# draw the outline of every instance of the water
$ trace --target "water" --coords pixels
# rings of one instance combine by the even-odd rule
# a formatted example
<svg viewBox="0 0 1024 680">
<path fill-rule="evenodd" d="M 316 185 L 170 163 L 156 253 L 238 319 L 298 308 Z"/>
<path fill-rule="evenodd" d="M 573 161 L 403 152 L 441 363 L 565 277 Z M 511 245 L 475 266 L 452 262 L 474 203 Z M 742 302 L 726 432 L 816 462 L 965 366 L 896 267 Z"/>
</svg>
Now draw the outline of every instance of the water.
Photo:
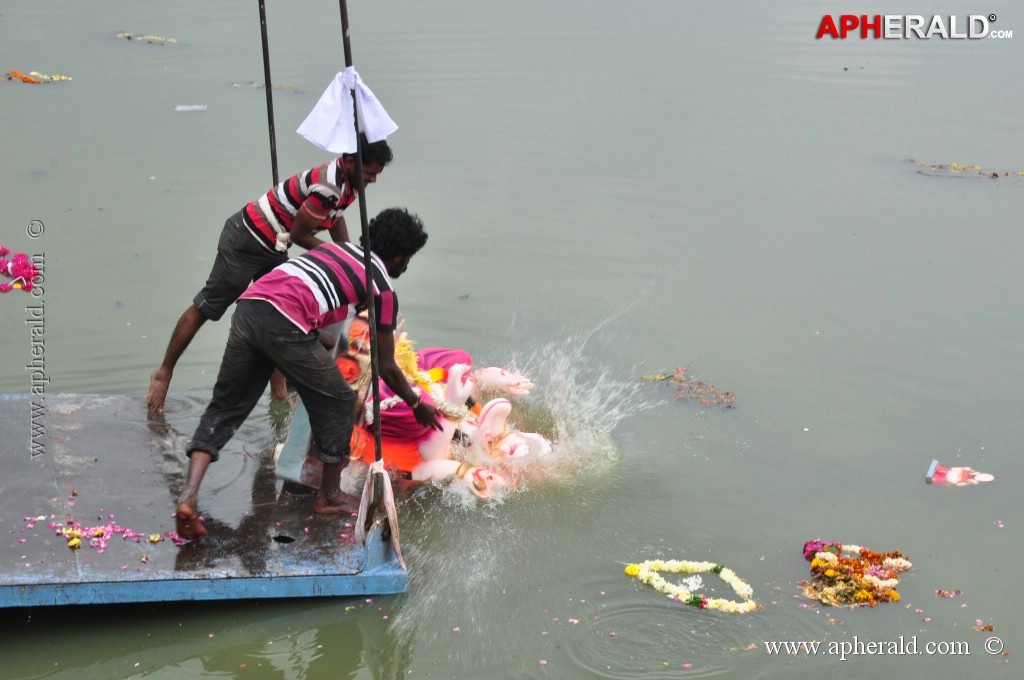
<svg viewBox="0 0 1024 680">
<path fill-rule="evenodd" d="M 819 3 L 529 1 L 512 6 L 401 0 L 350 6 L 356 67 L 401 127 L 392 139 L 397 159 L 368 194 L 370 211 L 403 204 L 422 216 L 431 239 L 398 286 L 414 337 L 431 345 L 464 347 L 481 363 L 519 366 L 538 384 L 525 412 L 560 442 L 557 475 L 475 509 L 436 491 L 418 495 L 402 507 L 403 550 L 413 573 L 408 595 L 372 601 L 258 603 L 4 614 L 3 675 L 10 678 L 789 677 L 929 674 L 932 678 L 1011 677 L 1024 625 L 1013 586 L 1021 553 L 1019 386 L 1024 382 L 1019 213 L 1023 181 L 923 177 L 907 159 L 1024 171 L 1019 125 L 1021 38 L 977 41 L 814 40 L 824 9 Z M 140 402 L 175 321 L 208 274 L 222 220 L 271 185 L 263 90 L 231 86 L 263 79 L 256 3 L 6 3 L 0 10 L 1 68 L 72 75 L 74 81 L 37 86 L 2 81 L 4 244 L 17 252 L 45 253 L 45 357 L 50 391 L 137 394 Z M 342 62 L 336 4 L 268 6 L 274 82 L 294 87 L 274 90 L 281 175 L 320 163 L 325 156 L 293 133 Z M 902 603 L 855 611 L 821 608 L 795 597 L 807 572 L 801 543 L 817 537 L 906 552 L 915 567 L 901 579 Z M 682 607 L 624 577 L 625 564 L 654 557 L 720 561 L 750 581 L 762 610 L 739 617 Z M 969 642 L 970 656 L 768 656 L 765 640 L 891 641 L 916 635 L 919 642 Z M 175 371 L 171 402 L 180 410 L 201 409 L 209 393 L 228 327 L 221 322 L 205 326 Z M 24 292 L 0 297 L 0 391 L 30 390 Z M 673 400 L 670 385 L 639 385 L 636 377 L 679 367 L 737 395 L 734 410 Z M 994 484 L 964 489 L 927 487 L 922 479 L 932 457 L 994 473 Z M 952 1 L 905 9 L 867 0 L 856 12 L 964 14 Z M 1024 32 L 1024 14 L 1002 0 L 969 11 L 998 14 L 997 28 Z M 164 46 L 116 40 L 119 31 L 175 37 L 180 43 Z M 980 646 L 988 635 L 1001 636 L 1011 657 L 989 656 Z M 40 239 L 24 233 L 30 219 L 45 223 Z M 937 588 L 961 589 L 961 598 L 935 598 Z M 175 112 L 178 105 L 207 105 L 206 111 Z M 993 633 L 972 630 L 979 617 Z"/>
</svg>

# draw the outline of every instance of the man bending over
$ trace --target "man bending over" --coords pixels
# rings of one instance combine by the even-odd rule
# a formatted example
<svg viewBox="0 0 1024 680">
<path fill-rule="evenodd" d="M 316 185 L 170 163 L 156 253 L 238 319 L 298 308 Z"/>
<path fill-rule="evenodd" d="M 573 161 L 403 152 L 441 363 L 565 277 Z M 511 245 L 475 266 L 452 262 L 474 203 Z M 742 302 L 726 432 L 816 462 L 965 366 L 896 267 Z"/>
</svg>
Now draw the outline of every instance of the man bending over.
<svg viewBox="0 0 1024 680">
<path fill-rule="evenodd" d="M 212 398 L 186 451 L 190 459 L 186 481 L 176 511 L 177 533 L 184 538 L 197 538 L 207 533 L 199 520 L 197 497 L 206 470 L 258 402 L 275 368 L 279 369 L 297 390 L 307 411 L 324 474 L 314 505 L 314 512 L 333 514 L 349 511 L 340 488 L 340 475 L 349 455 L 349 445 L 356 413 L 355 396 L 318 336 L 319 329 L 344 320 L 367 307 L 369 299 L 375 305 L 380 376 L 391 389 L 411 407 L 419 424 L 440 430 L 437 410 L 417 395 L 394 360 L 394 335 L 398 314 L 398 301 L 390 280 L 405 272 L 413 255 L 424 246 L 428 237 L 418 217 L 399 207 L 383 211 L 370 222 L 372 290 L 366 291 L 363 248 L 353 243 L 326 243 L 278 266 L 250 286 L 238 299 Z"/>
</svg>

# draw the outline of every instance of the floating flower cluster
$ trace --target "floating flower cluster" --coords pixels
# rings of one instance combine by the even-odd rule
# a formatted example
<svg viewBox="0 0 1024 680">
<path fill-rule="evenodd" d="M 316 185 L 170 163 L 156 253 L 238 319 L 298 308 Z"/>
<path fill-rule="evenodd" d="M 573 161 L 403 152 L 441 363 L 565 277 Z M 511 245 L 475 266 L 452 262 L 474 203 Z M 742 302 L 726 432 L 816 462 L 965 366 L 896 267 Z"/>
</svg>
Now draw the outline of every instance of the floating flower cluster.
<svg viewBox="0 0 1024 680">
<path fill-rule="evenodd" d="M 70 76 L 60 74 L 48 75 L 35 71 L 25 74 L 16 70 L 7 71 L 6 79 L 11 80 L 18 80 L 24 83 L 31 84 L 43 84 L 52 82 L 67 81 L 73 80 Z"/>
<path fill-rule="evenodd" d="M 677 386 L 673 399 L 679 400 L 692 400 L 704 406 L 723 406 L 727 408 L 734 408 L 734 396 L 732 392 L 720 390 L 713 385 L 701 379 L 688 379 L 685 373 L 688 368 L 676 368 L 670 373 L 647 375 L 640 376 L 640 380 L 644 382 L 667 382 Z"/>
<path fill-rule="evenodd" d="M 25 254 L 20 253 L 15 255 L 9 260 L 6 256 L 12 252 L 0 244 L 0 274 L 12 279 L 11 283 L 6 281 L 0 283 L 0 292 L 5 293 L 15 289 L 21 289 L 27 292 L 33 290 L 33 280 L 39 276 L 37 269 Z"/>
<path fill-rule="evenodd" d="M 975 177 L 997 179 L 1001 177 L 1024 176 L 1024 171 L 989 170 L 975 164 L 952 163 L 944 164 L 931 164 L 921 161 L 910 160 L 918 166 L 918 174 L 948 177 Z"/>
<path fill-rule="evenodd" d="M 898 551 L 878 553 L 859 546 L 818 540 L 805 542 L 803 550 L 804 557 L 810 562 L 810 570 L 815 579 L 804 583 L 804 595 L 828 605 L 873 606 L 881 602 L 898 602 L 901 596 L 895 589 L 899 582 L 899 574 L 911 568 L 911 563 Z"/>
<path fill-rule="evenodd" d="M 166 45 L 176 45 L 179 41 L 174 38 L 152 35 L 135 34 L 128 32 L 119 32 L 113 37 L 130 41 L 143 42 L 165 46 Z"/>
<path fill-rule="evenodd" d="M 753 611 L 758 607 L 752 598 L 752 588 L 741 580 L 732 570 L 712 562 L 700 562 L 676 560 L 653 560 L 629 565 L 624 569 L 627 576 L 634 577 L 676 601 L 704 609 L 710 609 L 732 613 L 744 613 Z M 692 589 L 699 588 L 703 581 L 698 577 L 685 578 L 682 584 L 669 583 L 660 572 L 695 574 L 710 572 L 715 573 L 743 599 L 738 601 L 707 597 L 693 593 Z"/>
</svg>

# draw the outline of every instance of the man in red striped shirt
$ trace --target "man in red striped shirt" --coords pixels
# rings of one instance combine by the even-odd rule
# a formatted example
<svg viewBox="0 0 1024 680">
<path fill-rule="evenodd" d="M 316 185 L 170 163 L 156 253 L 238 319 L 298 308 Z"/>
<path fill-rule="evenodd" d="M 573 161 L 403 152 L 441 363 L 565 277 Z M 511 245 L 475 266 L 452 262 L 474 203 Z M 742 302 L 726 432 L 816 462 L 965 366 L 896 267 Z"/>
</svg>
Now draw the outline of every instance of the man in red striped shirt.
<svg viewBox="0 0 1024 680">
<path fill-rule="evenodd" d="M 398 317 L 398 300 L 390 280 L 405 272 L 411 259 L 426 243 L 427 236 L 419 219 L 404 209 L 393 208 L 382 211 L 369 225 L 372 246 L 370 291 L 366 287 L 363 248 L 353 243 L 325 243 L 275 268 L 248 288 L 238 300 L 213 395 L 186 450 L 190 459 L 185 485 L 176 510 L 177 533 L 188 540 L 205 534 L 197 508 L 198 491 L 208 466 L 219 458 L 219 452 L 255 407 L 275 367 L 281 371 L 296 388 L 307 410 L 318 457 L 323 463 L 323 476 L 313 510 L 318 513 L 335 514 L 352 510 L 340 488 L 340 474 L 349 457 L 349 446 L 356 413 L 356 398 L 325 346 L 333 341 L 322 342 L 319 329 L 347 320 L 372 302 L 375 307 L 380 376 L 391 389 L 411 407 L 417 422 L 426 427 L 440 429 L 438 410 L 415 393 L 395 361 L 394 333 Z"/>
<path fill-rule="evenodd" d="M 324 242 L 314 234 L 326 229 L 334 243 L 349 242 L 349 233 L 342 213 L 358 196 L 355 155 L 345 154 L 339 158 L 288 178 L 226 220 L 219 240 L 217 256 L 206 284 L 179 319 L 173 332 L 160 367 L 152 373 L 147 398 L 149 412 L 162 412 L 170 381 L 177 362 L 202 325 L 208 320 L 217 321 L 250 283 L 286 260 L 288 247 L 294 244 L 309 250 Z M 361 133 L 359 139 L 363 159 L 363 186 L 372 184 L 394 156 L 385 139 L 370 144 Z M 283 377 L 276 376 L 272 383 L 272 398 L 286 397 Z"/>
</svg>

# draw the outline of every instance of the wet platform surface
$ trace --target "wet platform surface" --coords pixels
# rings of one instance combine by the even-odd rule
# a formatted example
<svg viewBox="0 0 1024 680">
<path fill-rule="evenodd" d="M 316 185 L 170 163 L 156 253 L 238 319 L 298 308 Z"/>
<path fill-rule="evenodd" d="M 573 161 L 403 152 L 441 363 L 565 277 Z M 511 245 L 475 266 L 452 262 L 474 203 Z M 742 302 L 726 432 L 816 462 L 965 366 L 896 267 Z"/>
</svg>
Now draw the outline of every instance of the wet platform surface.
<svg viewBox="0 0 1024 680">
<path fill-rule="evenodd" d="M 148 419 L 140 398 L 94 395 L 46 395 L 45 403 L 26 395 L 0 395 L 0 595 L 0 607 L 198 600 L 341 596 L 405 592 L 409 578 L 376 528 L 364 547 L 354 543 L 355 517 L 317 515 L 312 512 L 313 490 L 277 479 L 267 425 L 253 414 L 208 472 L 198 501 L 208 535 L 198 542 L 176 545 L 173 514 L 187 462 L 183 449 L 201 413 L 195 411 Z M 81 532 L 80 547 L 72 548 L 65 530 Z"/>
</svg>

